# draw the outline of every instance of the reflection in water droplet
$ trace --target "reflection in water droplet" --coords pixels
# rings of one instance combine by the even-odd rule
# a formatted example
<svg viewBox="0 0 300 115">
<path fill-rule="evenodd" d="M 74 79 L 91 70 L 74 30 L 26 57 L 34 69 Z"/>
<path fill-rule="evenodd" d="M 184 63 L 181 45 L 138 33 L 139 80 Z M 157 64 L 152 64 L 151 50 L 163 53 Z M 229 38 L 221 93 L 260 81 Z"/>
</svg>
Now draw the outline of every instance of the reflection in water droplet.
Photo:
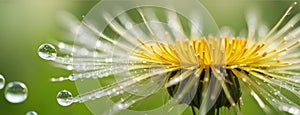
<svg viewBox="0 0 300 115">
<path fill-rule="evenodd" d="M 5 84 L 5 79 L 0 73 L 0 89 L 3 89 Z"/>
<path fill-rule="evenodd" d="M 45 43 L 47 44 L 42 44 L 38 49 L 38 54 L 42 59 L 49 60 L 55 60 L 56 56 L 57 56 L 57 52 L 54 46 L 51 44 Z"/>
<path fill-rule="evenodd" d="M 27 115 L 38 115 L 37 112 L 33 111 L 30 111 L 25 114 Z"/>
<path fill-rule="evenodd" d="M 25 84 L 21 82 L 15 81 L 16 82 L 12 82 L 8 83 L 5 89 L 5 96 L 6 100 L 12 103 L 20 103 L 26 100 L 28 94 L 28 90 Z"/>
<path fill-rule="evenodd" d="M 57 95 L 57 102 L 62 106 L 68 106 L 72 104 L 72 96 L 71 92 L 70 92 L 66 90 L 61 90 Z"/>
</svg>

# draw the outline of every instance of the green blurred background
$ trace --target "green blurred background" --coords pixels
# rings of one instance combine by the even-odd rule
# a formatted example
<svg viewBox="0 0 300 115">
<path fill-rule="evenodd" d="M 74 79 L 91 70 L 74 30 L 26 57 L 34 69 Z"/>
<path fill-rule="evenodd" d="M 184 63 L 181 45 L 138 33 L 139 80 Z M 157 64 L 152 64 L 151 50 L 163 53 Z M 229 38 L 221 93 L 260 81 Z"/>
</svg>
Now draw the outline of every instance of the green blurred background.
<svg viewBox="0 0 300 115">
<path fill-rule="evenodd" d="M 4 89 L 0 90 L 0 115 L 23 115 L 27 112 L 32 110 L 36 111 L 39 115 L 61 115 L 65 114 L 76 115 L 82 115 L 91 114 L 84 104 L 76 104 L 66 107 L 59 106 L 56 101 L 57 92 L 63 89 L 68 89 L 76 95 L 76 87 L 73 82 L 51 83 L 49 79 L 52 77 L 71 74 L 70 72 L 56 68 L 46 61 L 39 58 L 37 54 L 37 49 L 40 44 L 64 39 L 60 34 L 62 30 L 58 23 L 57 14 L 60 11 L 67 11 L 73 14 L 80 20 L 99 0 L 0 0 L 0 72 L 6 79 L 6 83 L 13 81 L 19 81 L 23 82 L 27 85 L 29 92 L 27 100 L 25 102 L 18 104 L 12 104 L 6 101 L 4 97 Z M 284 13 L 290 4 L 291 4 L 295 1 L 279 0 L 200 0 L 209 10 L 219 26 L 231 26 L 237 33 L 241 30 L 246 28 L 244 15 L 247 9 L 254 8 L 261 12 L 263 21 L 270 27 L 275 24 Z M 245 96 L 244 102 L 248 109 L 242 109 L 247 114 L 264 114 L 262 112 L 252 99 Z M 293 12 L 299 12 L 300 6 L 299 4 Z"/>
</svg>

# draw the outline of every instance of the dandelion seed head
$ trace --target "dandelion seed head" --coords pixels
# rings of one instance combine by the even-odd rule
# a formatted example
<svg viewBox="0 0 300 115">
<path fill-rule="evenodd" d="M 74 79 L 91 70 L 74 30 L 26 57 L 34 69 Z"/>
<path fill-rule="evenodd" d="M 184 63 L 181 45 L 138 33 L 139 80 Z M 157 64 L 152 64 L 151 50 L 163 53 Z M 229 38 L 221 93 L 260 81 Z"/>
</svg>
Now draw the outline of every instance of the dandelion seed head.
<svg viewBox="0 0 300 115">
<path fill-rule="evenodd" d="M 248 27 L 248 35 L 240 37 L 234 37 L 234 33 L 230 27 L 225 27 L 220 30 L 204 7 L 196 1 L 190 0 L 184 4 L 169 1 L 164 5 L 149 1 L 130 0 L 124 6 L 124 2 L 103 0 L 84 18 L 80 26 L 72 25 L 71 27 L 76 28 L 76 37 L 73 45 L 58 42 L 58 51 L 48 44 L 48 50 L 41 53 L 47 54 L 49 58 L 39 55 L 44 59 L 53 61 L 61 67 L 74 72 L 67 77 L 51 78 L 53 82 L 69 80 L 76 82 L 80 94 L 66 101 L 73 103 L 78 102 L 83 103 L 89 101 L 106 105 L 95 109 L 87 103 L 94 113 L 103 114 L 115 114 L 119 112 L 130 114 L 136 113 L 145 114 L 163 113 L 168 114 L 174 113 L 179 114 L 189 107 L 198 110 L 199 114 L 218 114 L 222 107 L 232 108 L 237 114 L 241 114 L 242 105 L 241 98 L 244 90 L 250 94 L 261 108 L 268 114 L 273 108 L 293 114 L 299 114 L 300 105 L 294 100 L 283 92 L 287 92 L 293 96 L 300 97 L 299 73 L 297 69 L 300 63 L 298 49 L 300 43 L 297 36 L 300 35 L 299 27 L 294 26 L 300 19 L 300 15 L 295 15 L 285 24 L 286 20 L 295 4 L 290 7 L 274 27 L 270 31 L 267 26 L 260 24 L 259 19 L 255 17 L 255 12 L 246 16 Z M 140 111 L 131 109 L 158 93 L 163 92 L 162 104 L 149 110 Z M 56 52 L 72 56 L 56 56 Z M 119 8 L 112 7 L 105 9 L 112 3 Z M 191 10 L 192 5 L 195 9 Z"/>
</svg>

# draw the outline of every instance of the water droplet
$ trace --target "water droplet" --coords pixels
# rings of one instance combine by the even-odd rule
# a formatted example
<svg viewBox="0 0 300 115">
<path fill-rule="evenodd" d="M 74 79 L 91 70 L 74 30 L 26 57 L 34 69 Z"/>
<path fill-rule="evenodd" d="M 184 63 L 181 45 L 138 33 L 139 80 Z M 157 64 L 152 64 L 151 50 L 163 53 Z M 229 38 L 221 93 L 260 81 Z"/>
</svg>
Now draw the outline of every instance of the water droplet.
<svg viewBox="0 0 300 115">
<path fill-rule="evenodd" d="M 288 112 L 295 115 L 298 114 L 299 114 L 299 109 L 295 107 L 292 107 L 288 109 Z"/>
<path fill-rule="evenodd" d="M 67 90 L 61 90 L 57 95 L 57 102 L 62 106 L 68 106 L 72 104 L 72 100 L 73 96 L 72 98 L 72 93 Z"/>
<path fill-rule="evenodd" d="M 111 95 L 113 93 L 110 91 L 105 92 L 108 94 L 106 95 Z"/>
<path fill-rule="evenodd" d="M 49 60 L 54 60 L 56 58 L 57 54 L 57 52 L 54 46 L 51 44 L 45 43 L 47 44 L 42 44 L 38 49 L 38 54 L 42 59 Z"/>
<path fill-rule="evenodd" d="M 74 81 L 78 78 L 75 77 L 75 74 L 70 74 L 68 78 L 69 80 Z"/>
<path fill-rule="evenodd" d="M 126 100 L 123 98 L 121 98 L 120 101 L 123 102 Z"/>
<path fill-rule="evenodd" d="M 124 104 L 119 103 L 116 105 L 120 111 L 120 109 L 125 109 L 126 107 L 126 105 Z"/>
<path fill-rule="evenodd" d="M 247 82 L 247 79 L 246 78 L 242 78 L 243 83 L 244 82 Z"/>
<path fill-rule="evenodd" d="M 174 81 L 176 82 L 178 82 L 182 79 L 178 78 L 175 78 Z"/>
<path fill-rule="evenodd" d="M 276 91 L 275 90 L 274 95 L 279 95 L 280 93 L 280 91 Z"/>
<path fill-rule="evenodd" d="M 28 93 L 28 92 L 27 88 L 25 84 L 21 82 L 15 81 L 16 82 L 12 82 L 8 83 L 5 89 L 5 96 L 6 100 L 12 103 L 20 103 L 26 100 Z"/>
<path fill-rule="evenodd" d="M 0 73 L 0 89 L 3 89 L 5 84 L 5 79 Z"/>
<path fill-rule="evenodd" d="M 75 68 L 73 66 L 69 65 L 65 68 L 68 70 L 73 70 Z"/>
<path fill-rule="evenodd" d="M 27 115 L 38 115 L 37 112 L 33 111 L 30 111 L 25 114 Z"/>
<path fill-rule="evenodd" d="M 277 100 L 273 99 L 271 100 L 274 102 Z"/>
</svg>

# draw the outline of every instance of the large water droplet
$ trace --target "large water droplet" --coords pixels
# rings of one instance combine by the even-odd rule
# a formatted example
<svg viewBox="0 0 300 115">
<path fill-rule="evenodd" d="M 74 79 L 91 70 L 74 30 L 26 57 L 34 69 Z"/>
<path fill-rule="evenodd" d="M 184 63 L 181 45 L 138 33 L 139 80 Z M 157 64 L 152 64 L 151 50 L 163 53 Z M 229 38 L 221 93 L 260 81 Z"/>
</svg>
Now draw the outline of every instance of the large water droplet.
<svg viewBox="0 0 300 115">
<path fill-rule="evenodd" d="M 42 44 L 38 49 L 38 54 L 42 59 L 49 60 L 54 60 L 56 58 L 57 54 L 57 52 L 54 46 L 51 44 L 45 43 L 47 44 Z"/>
<path fill-rule="evenodd" d="M 25 114 L 27 115 L 38 115 L 37 112 L 33 111 L 30 111 Z"/>
<path fill-rule="evenodd" d="M 0 89 L 4 89 L 3 88 L 5 85 L 5 79 L 0 73 Z"/>
<path fill-rule="evenodd" d="M 20 103 L 26 100 L 28 94 L 28 90 L 25 84 L 21 82 L 15 81 L 16 82 L 12 82 L 8 83 L 5 89 L 5 96 L 6 100 L 12 103 Z"/>
<path fill-rule="evenodd" d="M 62 106 L 68 106 L 72 104 L 72 97 L 73 99 L 71 92 L 70 92 L 66 90 L 61 90 L 57 95 L 57 102 Z"/>
</svg>

